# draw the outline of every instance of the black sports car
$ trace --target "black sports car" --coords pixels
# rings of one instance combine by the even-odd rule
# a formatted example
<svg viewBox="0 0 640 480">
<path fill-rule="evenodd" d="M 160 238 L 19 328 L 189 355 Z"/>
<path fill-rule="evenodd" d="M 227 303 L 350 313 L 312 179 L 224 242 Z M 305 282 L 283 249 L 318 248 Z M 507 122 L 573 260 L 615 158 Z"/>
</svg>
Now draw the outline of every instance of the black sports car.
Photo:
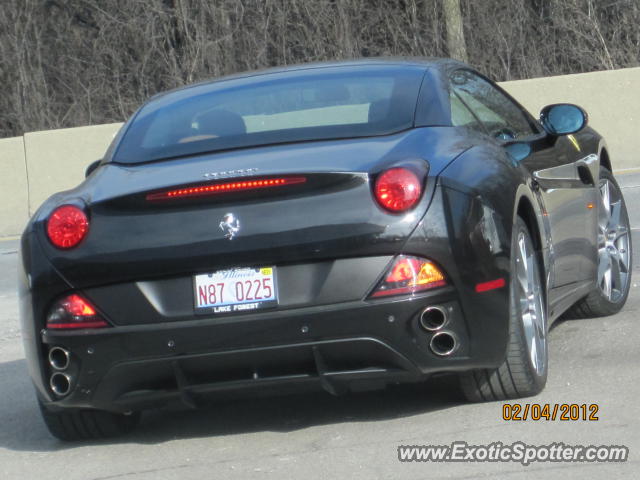
<svg viewBox="0 0 640 480">
<path fill-rule="evenodd" d="M 466 65 L 452 60 L 374 60 L 300 66 L 223 78 L 157 95 L 142 106 L 121 129 L 102 160 L 89 166 L 86 180 L 74 189 L 51 196 L 34 215 L 22 236 L 21 315 L 26 354 L 42 413 L 52 434 L 63 439 L 91 438 L 124 432 L 134 426 L 142 410 L 176 401 L 195 407 L 207 397 L 320 388 L 333 394 L 382 387 L 390 383 L 421 381 L 435 373 L 459 373 L 463 392 L 472 401 L 516 398 L 540 393 L 548 375 L 548 325 L 570 308 L 573 316 L 609 315 L 624 305 L 630 285 L 631 245 L 628 217 L 603 138 L 587 126 L 587 116 L 577 105 L 559 104 L 545 107 L 537 121 L 502 89 Z"/>
</svg>

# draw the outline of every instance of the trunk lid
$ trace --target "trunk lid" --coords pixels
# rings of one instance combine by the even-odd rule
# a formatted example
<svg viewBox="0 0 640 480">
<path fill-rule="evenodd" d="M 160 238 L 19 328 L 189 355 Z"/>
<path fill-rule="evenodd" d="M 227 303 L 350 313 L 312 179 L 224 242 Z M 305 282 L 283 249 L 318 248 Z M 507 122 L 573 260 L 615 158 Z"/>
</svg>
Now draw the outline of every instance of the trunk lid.
<svg viewBox="0 0 640 480">
<path fill-rule="evenodd" d="M 62 202 L 82 198 L 88 206 L 91 227 L 87 238 L 75 249 L 64 251 L 53 248 L 44 238 L 42 243 L 54 267 L 76 288 L 210 272 L 231 267 L 280 265 L 339 258 L 392 255 L 398 252 L 428 208 L 435 177 L 466 145 L 455 134 L 441 135 L 453 129 L 425 128 L 385 137 L 284 145 L 234 151 L 132 166 L 106 164 L 76 189 L 54 196 L 41 211 L 41 218 Z M 425 191 L 417 207 L 405 214 L 393 215 L 380 208 L 374 199 L 371 186 L 371 176 L 395 164 L 407 160 L 422 162 L 428 160 L 430 181 L 425 180 Z M 146 195 L 206 183 L 261 178 L 287 178 L 292 176 L 305 178 L 305 183 L 183 200 L 149 201 Z M 239 228 L 230 240 L 224 221 L 228 213 L 238 220 Z"/>
</svg>

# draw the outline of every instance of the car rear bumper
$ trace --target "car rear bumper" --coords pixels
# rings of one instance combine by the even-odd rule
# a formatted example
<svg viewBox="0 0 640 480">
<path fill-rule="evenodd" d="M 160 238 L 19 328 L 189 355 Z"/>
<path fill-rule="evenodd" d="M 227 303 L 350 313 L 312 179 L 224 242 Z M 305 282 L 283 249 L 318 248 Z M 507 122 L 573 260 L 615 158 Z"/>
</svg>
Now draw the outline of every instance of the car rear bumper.
<svg viewBox="0 0 640 480">
<path fill-rule="evenodd" d="M 421 255 L 437 263 L 447 275 L 448 285 L 410 297 L 389 297 L 365 300 L 393 255 L 371 256 L 303 263 L 262 262 L 278 266 L 279 309 L 222 316 L 193 316 L 192 276 L 167 277 L 126 284 L 108 282 L 103 286 L 72 285 L 50 265 L 28 231 L 23 237 L 20 291 L 23 339 L 30 374 L 41 400 L 50 406 L 95 408 L 116 411 L 141 409 L 178 399 L 191 406 L 209 394 L 217 397 L 244 391 L 281 393 L 302 388 L 323 388 L 333 393 L 424 379 L 434 373 L 496 367 L 503 362 L 509 335 L 509 287 L 478 291 L 478 284 L 500 278 L 509 286 L 509 253 L 510 231 L 495 219 L 501 220 L 475 197 L 448 189 L 436 195 L 427 213 L 401 250 L 408 255 Z M 74 290 L 88 296 L 113 325 L 110 329 L 76 331 L 47 330 L 45 322 L 52 301 Z M 457 347 L 450 355 L 438 356 L 429 347 L 434 334 L 419 327 L 419 314 L 425 307 L 441 305 L 450 317 L 444 328 L 456 337 Z M 72 384 L 68 395 L 56 396 L 50 387 L 52 371 L 46 355 L 53 346 L 62 346 L 72 354 L 68 373 Z M 457 216 L 449 226 L 446 205 L 468 214 Z"/>
<path fill-rule="evenodd" d="M 504 354 L 504 346 L 497 342 L 487 349 L 489 338 L 476 338 L 472 341 L 457 296 L 451 287 L 414 297 L 365 302 L 353 302 L 337 305 L 243 315 L 222 319 L 210 318 L 178 323 L 116 327 L 98 331 L 68 332 L 45 330 L 41 334 L 45 350 L 58 346 L 70 351 L 71 363 L 64 373 L 70 377 L 71 388 L 67 395 L 57 396 L 48 388 L 46 378 L 57 372 L 48 365 L 44 367 L 45 403 L 52 407 L 83 407 L 125 412 L 158 406 L 176 400 L 195 407 L 206 396 L 221 397 L 254 391 L 282 393 L 302 389 L 323 389 L 333 394 L 382 387 L 389 383 L 418 381 L 436 372 L 463 370 L 496 365 Z M 457 341 L 455 350 L 447 356 L 436 355 L 429 346 L 434 334 L 420 326 L 419 317 L 425 307 L 439 305 L 447 312 L 447 323 L 439 330 L 451 333 Z"/>
</svg>

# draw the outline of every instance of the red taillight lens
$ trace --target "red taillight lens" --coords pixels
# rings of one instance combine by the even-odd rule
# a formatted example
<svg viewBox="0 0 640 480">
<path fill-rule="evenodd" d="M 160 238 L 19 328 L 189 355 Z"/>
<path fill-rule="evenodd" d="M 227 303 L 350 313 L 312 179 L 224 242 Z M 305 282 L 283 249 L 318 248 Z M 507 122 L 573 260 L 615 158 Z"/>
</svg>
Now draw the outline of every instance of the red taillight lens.
<svg viewBox="0 0 640 480">
<path fill-rule="evenodd" d="M 51 309 L 47 318 L 47 328 L 56 329 L 102 328 L 110 326 L 98 313 L 88 301 L 78 294 L 71 294 L 57 301 Z"/>
<path fill-rule="evenodd" d="M 380 174 L 376 180 L 374 189 L 376 199 L 383 208 L 395 213 L 399 213 L 407 210 L 413 207 L 418 201 L 422 192 L 422 186 L 416 174 L 405 168 L 392 168 Z"/>
<path fill-rule="evenodd" d="M 426 259 L 416 257 L 400 255 L 395 260 L 383 279 L 370 296 L 371 297 L 378 297 L 396 295 L 404 295 L 447 285 L 445 277 L 442 271 L 432 262 Z"/>
<path fill-rule="evenodd" d="M 52 212 L 47 221 L 46 229 L 49 240 L 56 248 L 67 249 L 72 248 L 79 244 L 87 234 L 89 229 L 89 224 L 87 216 L 82 209 L 72 205 L 63 205 Z"/>
<path fill-rule="evenodd" d="M 279 187 L 290 185 L 305 183 L 306 177 L 284 177 L 282 178 L 275 178 L 253 179 L 231 182 L 204 185 L 189 187 L 150 194 L 146 196 L 146 200 L 160 200 L 175 199 L 189 197 L 198 197 L 249 190 Z"/>
</svg>

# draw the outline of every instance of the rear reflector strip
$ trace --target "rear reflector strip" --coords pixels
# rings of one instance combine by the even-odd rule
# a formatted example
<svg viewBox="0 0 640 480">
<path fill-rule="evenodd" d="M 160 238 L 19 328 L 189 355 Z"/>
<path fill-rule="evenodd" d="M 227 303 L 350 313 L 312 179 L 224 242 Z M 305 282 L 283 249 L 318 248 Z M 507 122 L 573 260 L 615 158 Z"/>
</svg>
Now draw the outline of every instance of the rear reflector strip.
<svg viewBox="0 0 640 480">
<path fill-rule="evenodd" d="M 475 290 L 478 293 L 480 293 L 500 288 L 504 287 L 506 283 L 503 277 L 498 279 L 494 280 L 477 284 L 476 283 Z"/>
<path fill-rule="evenodd" d="M 106 321 L 98 320 L 99 321 L 85 322 L 59 323 L 51 323 L 47 324 L 47 328 L 52 329 L 87 329 L 102 328 L 110 326 Z"/>
<path fill-rule="evenodd" d="M 179 198 L 208 196 L 217 194 L 277 187 L 306 183 L 306 177 L 283 177 L 281 178 L 273 178 L 255 179 L 231 182 L 212 184 L 190 187 L 149 194 L 145 197 L 148 201 L 165 200 Z"/>
</svg>

